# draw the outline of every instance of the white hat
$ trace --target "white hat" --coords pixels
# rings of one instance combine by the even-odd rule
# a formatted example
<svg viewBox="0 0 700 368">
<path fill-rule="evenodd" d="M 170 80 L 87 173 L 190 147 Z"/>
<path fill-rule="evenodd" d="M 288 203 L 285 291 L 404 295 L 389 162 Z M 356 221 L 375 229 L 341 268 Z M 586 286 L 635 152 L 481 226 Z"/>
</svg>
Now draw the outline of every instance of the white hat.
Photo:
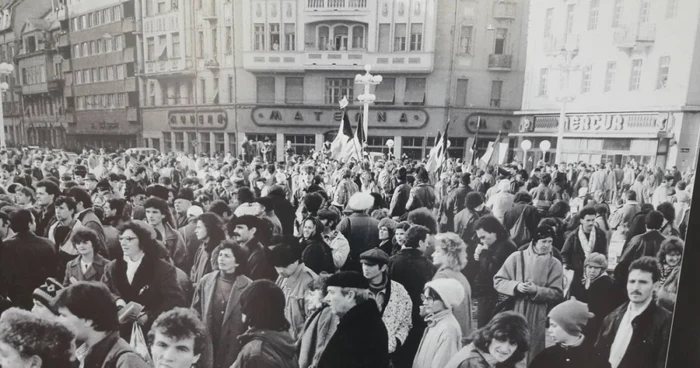
<svg viewBox="0 0 700 368">
<path fill-rule="evenodd" d="M 511 184 L 509 180 L 505 179 L 504 179 L 500 181 L 499 180 L 497 188 L 497 192 L 506 192 L 510 191 L 511 187 Z"/>
<path fill-rule="evenodd" d="M 353 194 L 348 201 L 347 209 L 353 211 L 363 211 L 367 210 L 373 206 L 375 201 L 373 196 L 368 193 L 360 192 L 356 192 L 358 193 Z"/>
<path fill-rule="evenodd" d="M 465 292 L 464 288 L 457 280 L 449 278 L 439 279 L 430 281 L 425 284 L 425 288 L 431 287 L 440 297 L 447 308 L 452 309 L 461 304 L 465 296 Z"/>
<path fill-rule="evenodd" d="M 204 213 L 202 208 L 199 206 L 190 206 L 186 213 L 187 217 L 196 217 Z"/>
</svg>

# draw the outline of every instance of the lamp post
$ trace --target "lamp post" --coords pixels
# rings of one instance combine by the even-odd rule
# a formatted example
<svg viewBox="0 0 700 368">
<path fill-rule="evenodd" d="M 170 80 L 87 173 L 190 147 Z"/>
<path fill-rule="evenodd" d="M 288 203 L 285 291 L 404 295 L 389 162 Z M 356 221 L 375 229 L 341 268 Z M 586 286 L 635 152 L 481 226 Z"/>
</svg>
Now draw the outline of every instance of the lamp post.
<svg viewBox="0 0 700 368">
<path fill-rule="evenodd" d="M 555 98 L 560 104 L 560 111 L 557 128 L 557 137 L 556 160 L 560 162 L 562 161 L 563 138 L 565 130 L 566 118 L 566 108 L 568 102 L 572 102 L 575 98 L 573 91 L 570 86 L 570 76 L 571 72 L 578 69 L 578 65 L 573 61 L 579 52 L 575 42 L 567 42 L 565 46 L 556 58 L 555 64 L 562 74 L 559 82 L 563 84 L 559 89 L 559 95 Z"/>
<path fill-rule="evenodd" d="M 358 100 L 363 103 L 363 119 L 362 123 L 363 135 L 365 142 L 360 142 L 363 146 L 367 139 L 368 133 L 369 104 L 374 102 L 376 98 L 375 94 L 370 94 L 370 85 L 377 85 L 381 83 L 383 79 L 381 75 L 374 75 L 370 74 L 371 67 L 368 63 L 364 68 L 366 72 L 364 75 L 358 74 L 355 77 L 355 84 L 364 84 L 364 93 L 358 96 Z"/>
<path fill-rule="evenodd" d="M 4 120 L 4 112 L 3 110 L 2 101 L 0 101 L 0 148 L 6 148 L 6 140 Z M 14 65 L 4 62 L 0 64 L 0 76 L 10 75 L 14 70 Z M 4 93 L 9 89 L 9 85 L 5 82 L 1 82 L 0 85 L 0 93 Z"/>
<path fill-rule="evenodd" d="M 520 146 L 523 151 L 523 167 L 526 171 L 527 169 L 527 151 L 531 149 L 532 147 L 532 143 L 530 140 L 526 139 L 522 141 L 521 142 Z"/>
</svg>

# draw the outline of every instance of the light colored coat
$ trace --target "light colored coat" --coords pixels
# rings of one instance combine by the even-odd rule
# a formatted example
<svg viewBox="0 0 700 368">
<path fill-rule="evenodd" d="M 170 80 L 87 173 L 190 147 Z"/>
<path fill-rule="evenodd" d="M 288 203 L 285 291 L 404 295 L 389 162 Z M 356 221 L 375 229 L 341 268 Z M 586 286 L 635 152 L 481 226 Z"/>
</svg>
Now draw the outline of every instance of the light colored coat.
<svg viewBox="0 0 700 368">
<path fill-rule="evenodd" d="M 316 273 L 301 263 L 297 268 L 293 274 L 288 277 L 279 276 L 276 281 L 276 285 L 282 289 L 286 299 L 284 313 L 287 320 L 290 324 L 290 335 L 295 341 L 299 338 L 305 323 L 307 315 L 307 310 L 304 296 L 309 289 L 309 285 L 318 277 Z"/>
<path fill-rule="evenodd" d="M 445 310 L 434 315 L 426 317 L 428 324 L 415 357 L 412 368 L 443 368 L 448 362 L 461 348 L 462 335 L 460 327 L 457 320 L 450 310 Z"/>
<path fill-rule="evenodd" d="M 472 307 L 472 296 L 471 287 L 466 277 L 460 272 L 444 268 L 440 268 L 436 273 L 432 280 L 441 279 L 446 279 L 450 278 L 456 280 L 463 286 L 465 294 L 461 304 L 453 309 L 453 313 L 460 325 L 463 336 L 468 337 L 476 329 L 473 323 L 471 307 Z"/>
</svg>

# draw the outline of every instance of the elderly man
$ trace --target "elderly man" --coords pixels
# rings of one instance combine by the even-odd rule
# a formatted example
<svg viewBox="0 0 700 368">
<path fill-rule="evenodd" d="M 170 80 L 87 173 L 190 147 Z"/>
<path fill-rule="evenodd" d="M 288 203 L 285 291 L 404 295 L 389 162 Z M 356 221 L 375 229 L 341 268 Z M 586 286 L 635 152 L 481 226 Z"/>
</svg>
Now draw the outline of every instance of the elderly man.
<svg viewBox="0 0 700 368">
<path fill-rule="evenodd" d="M 374 203 L 374 199 L 370 194 L 359 192 L 352 196 L 348 202 L 347 209 L 353 213 L 350 216 L 345 218 L 338 224 L 337 229 L 348 240 L 350 247 L 350 253 L 343 267 L 344 270 L 360 270 L 359 256 L 363 251 L 379 246 L 379 231 L 378 229 L 379 221 L 370 217 L 367 213 Z"/>
</svg>

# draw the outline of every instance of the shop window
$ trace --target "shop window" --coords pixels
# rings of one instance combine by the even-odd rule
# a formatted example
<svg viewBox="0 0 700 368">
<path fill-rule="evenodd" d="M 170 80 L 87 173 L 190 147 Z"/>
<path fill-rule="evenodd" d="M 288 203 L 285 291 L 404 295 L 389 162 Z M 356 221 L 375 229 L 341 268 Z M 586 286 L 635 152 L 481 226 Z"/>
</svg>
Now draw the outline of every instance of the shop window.
<svg viewBox="0 0 700 368">
<path fill-rule="evenodd" d="M 172 141 L 171 142 L 172 137 L 172 133 L 170 132 L 163 132 L 163 144 L 164 142 L 163 152 L 166 153 L 170 152 L 172 149 L 172 145 L 171 147 Z M 154 147 L 152 148 L 160 149 L 160 147 Z"/>
<path fill-rule="evenodd" d="M 602 148 L 606 151 L 629 151 L 631 146 L 631 139 L 604 139 Z"/>
<path fill-rule="evenodd" d="M 215 133 L 214 136 L 214 149 L 216 153 L 224 153 L 225 151 L 225 142 L 224 133 Z"/>
<path fill-rule="evenodd" d="M 257 91 L 257 103 L 275 103 L 275 77 L 256 77 Z"/>
<path fill-rule="evenodd" d="M 402 137 L 402 143 L 401 152 L 411 159 L 420 160 L 424 157 L 423 152 L 423 137 Z"/>
<path fill-rule="evenodd" d="M 197 149 L 195 148 L 199 146 L 199 143 L 197 139 L 197 136 L 195 132 L 187 132 L 188 146 L 186 149 L 188 153 L 196 153 Z"/>
<path fill-rule="evenodd" d="M 303 103 L 304 97 L 304 77 L 285 77 L 285 102 L 288 103 L 299 104 Z"/>
<path fill-rule="evenodd" d="M 201 146 L 200 144 L 201 151 L 202 153 L 209 154 L 211 151 L 211 137 L 209 132 L 202 132 L 204 133 L 200 133 L 200 138 Z"/>
<path fill-rule="evenodd" d="M 394 138 L 390 136 L 368 136 L 367 141 L 367 152 L 375 152 L 388 153 L 389 149 L 386 145 L 387 141 Z"/>
<path fill-rule="evenodd" d="M 375 91 L 376 100 L 375 98 L 375 104 L 380 105 L 393 105 L 395 102 L 395 78 L 384 78 L 381 83 L 376 86 Z"/>
<path fill-rule="evenodd" d="M 406 78 L 406 83 L 404 99 L 404 105 L 416 105 L 421 106 L 425 104 L 426 78 Z"/>
<path fill-rule="evenodd" d="M 227 133 L 229 141 L 228 152 L 234 157 L 236 157 L 237 148 L 236 141 L 236 133 Z"/>
<path fill-rule="evenodd" d="M 178 152 L 185 152 L 184 141 L 184 133 L 182 132 L 176 132 L 174 133 L 175 139 L 175 151 Z"/>
<path fill-rule="evenodd" d="M 315 149 L 315 135 L 284 135 L 285 145 L 290 141 L 294 151 L 294 154 L 303 155 L 310 155 L 311 150 Z"/>
</svg>

